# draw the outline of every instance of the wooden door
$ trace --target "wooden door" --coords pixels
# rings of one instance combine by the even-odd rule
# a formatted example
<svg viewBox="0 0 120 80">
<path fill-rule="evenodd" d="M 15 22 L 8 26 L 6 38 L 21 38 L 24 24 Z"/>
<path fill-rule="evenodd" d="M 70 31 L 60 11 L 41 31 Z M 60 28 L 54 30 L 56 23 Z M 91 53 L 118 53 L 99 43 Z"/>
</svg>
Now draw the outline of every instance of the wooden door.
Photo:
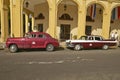
<svg viewBox="0 0 120 80">
<path fill-rule="evenodd" d="M 66 25 L 62 24 L 60 28 L 60 38 L 61 40 L 65 40 L 70 39 L 70 25 Z"/>
</svg>

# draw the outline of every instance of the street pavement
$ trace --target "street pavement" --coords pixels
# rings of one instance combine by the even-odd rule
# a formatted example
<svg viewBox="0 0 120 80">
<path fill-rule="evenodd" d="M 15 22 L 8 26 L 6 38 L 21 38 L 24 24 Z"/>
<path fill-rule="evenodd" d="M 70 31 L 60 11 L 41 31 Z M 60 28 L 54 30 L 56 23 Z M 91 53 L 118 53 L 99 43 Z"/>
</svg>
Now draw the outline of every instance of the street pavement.
<svg viewBox="0 0 120 80">
<path fill-rule="evenodd" d="M 62 48 L 52 52 L 48 52 L 44 50 L 20 50 L 19 52 L 15 53 L 10 53 L 8 49 L 2 50 L 0 50 L 0 80 L 120 80 L 120 48 L 114 49 L 104 50 L 98 49 L 86 50 L 76 51 Z"/>
</svg>

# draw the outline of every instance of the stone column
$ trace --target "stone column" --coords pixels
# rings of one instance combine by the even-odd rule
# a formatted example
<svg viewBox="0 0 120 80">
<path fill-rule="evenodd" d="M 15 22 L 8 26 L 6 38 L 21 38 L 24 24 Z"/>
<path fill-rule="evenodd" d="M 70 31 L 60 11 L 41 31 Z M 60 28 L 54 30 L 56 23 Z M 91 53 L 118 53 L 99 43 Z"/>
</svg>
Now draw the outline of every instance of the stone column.
<svg viewBox="0 0 120 80">
<path fill-rule="evenodd" d="M 25 33 L 27 33 L 29 28 L 28 27 L 28 14 L 25 13 Z"/>
<path fill-rule="evenodd" d="M 8 22 L 8 7 L 6 5 L 2 5 L 1 12 L 1 42 L 5 42 L 9 34 L 8 33 L 8 25 L 9 27 Z"/>
<path fill-rule="evenodd" d="M 51 36 L 55 38 L 56 36 L 56 20 L 57 22 L 56 17 L 56 8 L 55 1 L 57 0 L 53 0 L 53 2 L 49 7 L 49 32 Z"/>
<path fill-rule="evenodd" d="M 32 31 L 34 31 L 34 16 L 32 14 Z"/>
<path fill-rule="evenodd" d="M 22 25 L 23 27 L 22 22 L 22 9 L 23 5 L 22 7 L 22 1 L 20 0 L 15 1 L 17 0 L 10 0 L 10 7 L 11 21 L 11 36 L 18 37 L 22 37 L 23 35 L 23 28 Z"/>
<path fill-rule="evenodd" d="M 109 38 L 110 25 L 111 17 L 111 11 L 110 13 L 111 10 L 110 3 L 109 3 L 103 14 L 103 18 L 102 31 L 102 36 L 105 38 Z"/>
<path fill-rule="evenodd" d="M 80 4 L 78 7 L 78 33 L 77 38 L 80 38 L 80 36 L 85 35 L 85 31 L 86 19 L 86 5 L 85 1 L 83 1 L 81 6 Z"/>
<path fill-rule="evenodd" d="M 0 43 L 1 41 L 1 26 L 2 28 L 1 23 L 1 19 L 2 21 L 1 15 L 2 5 L 2 1 L 0 0 Z"/>
</svg>

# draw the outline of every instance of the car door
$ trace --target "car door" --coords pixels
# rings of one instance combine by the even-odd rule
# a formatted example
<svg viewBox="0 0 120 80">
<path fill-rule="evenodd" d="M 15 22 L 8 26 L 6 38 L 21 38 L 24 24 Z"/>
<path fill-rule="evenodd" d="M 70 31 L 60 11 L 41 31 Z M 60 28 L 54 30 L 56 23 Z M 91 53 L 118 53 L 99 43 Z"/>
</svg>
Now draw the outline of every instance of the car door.
<svg viewBox="0 0 120 80">
<path fill-rule="evenodd" d="M 88 39 L 87 44 L 88 48 L 93 48 L 94 46 L 94 37 L 93 36 L 89 36 Z"/>
<path fill-rule="evenodd" d="M 37 39 L 37 43 L 40 48 L 45 48 L 46 43 L 47 39 L 46 35 L 44 34 L 38 34 Z"/>
<path fill-rule="evenodd" d="M 26 36 L 25 45 L 24 43 L 24 48 L 37 48 L 37 43 L 36 34 L 29 34 L 27 38 Z"/>
<path fill-rule="evenodd" d="M 93 46 L 93 41 L 94 43 L 93 38 L 92 36 L 88 36 L 86 40 L 84 40 L 86 41 L 82 43 L 83 48 L 92 48 Z"/>
<path fill-rule="evenodd" d="M 97 36 L 95 36 L 94 39 L 95 39 L 94 44 L 93 43 L 94 48 L 101 48 L 103 44 L 101 40 L 101 37 Z"/>
</svg>

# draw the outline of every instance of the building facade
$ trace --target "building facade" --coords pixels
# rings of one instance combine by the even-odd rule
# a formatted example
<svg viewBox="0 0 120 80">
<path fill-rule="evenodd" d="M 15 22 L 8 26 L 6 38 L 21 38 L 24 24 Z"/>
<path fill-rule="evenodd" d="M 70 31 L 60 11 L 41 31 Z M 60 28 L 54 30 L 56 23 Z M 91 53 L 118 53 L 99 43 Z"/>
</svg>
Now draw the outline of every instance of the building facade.
<svg viewBox="0 0 120 80">
<path fill-rule="evenodd" d="M 100 35 L 104 37 L 105 38 L 109 38 L 111 32 L 117 32 L 119 36 L 120 34 L 120 1 L 118 0 L 0 0 L 0 42 L 2 42 L 6 41 L 7 37 L 23 37 L 26 32 L 35 31 L 46 32 L 48 33 L 55 38 L 59 39 L 60 40 L 72 39 L 76 39 L 80 37 L 82 35 Z"/>
</svg>

